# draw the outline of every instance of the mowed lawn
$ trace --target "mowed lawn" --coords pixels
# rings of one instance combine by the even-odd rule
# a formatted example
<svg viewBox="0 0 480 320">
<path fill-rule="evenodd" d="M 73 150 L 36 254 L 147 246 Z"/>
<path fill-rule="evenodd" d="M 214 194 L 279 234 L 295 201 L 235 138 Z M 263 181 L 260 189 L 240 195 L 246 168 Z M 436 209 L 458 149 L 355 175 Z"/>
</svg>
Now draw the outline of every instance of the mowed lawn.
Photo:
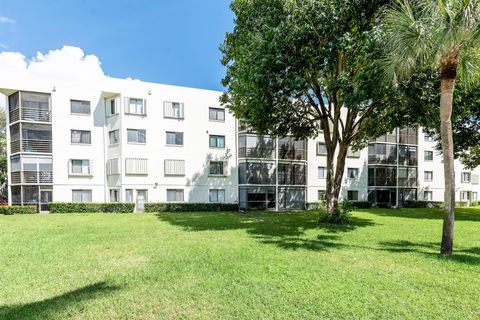
<svg viewBox="0 0 480 320">
<path fill-rule="evenodd" d="M 457 209 L 455 256 L 443 257 L 438 255 L 442 221 L 440 209 L 414 209 L 392 210 L 372 209 L 355 211 L 352 226 L 333 226 L 316 223 L 316 214 L 311 212 L 238 214 L 234 213 L 91 214 L 65 214 L 0 216 L 0 319 L 317 319 L 321 318 L 344 319 L 372 318 L 395 319 L 459 319 L 480 318 L 480 208 Z"/>
</svg>

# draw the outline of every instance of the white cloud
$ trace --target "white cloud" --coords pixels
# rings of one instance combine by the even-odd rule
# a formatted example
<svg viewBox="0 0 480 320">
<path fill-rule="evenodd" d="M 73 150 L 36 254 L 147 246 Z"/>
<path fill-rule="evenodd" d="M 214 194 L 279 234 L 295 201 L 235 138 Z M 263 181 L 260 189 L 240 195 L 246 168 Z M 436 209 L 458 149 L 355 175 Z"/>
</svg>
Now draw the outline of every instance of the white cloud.
<svg viewBox="0 0 480 320">
<path fill-rule="evenodd" d="M 64 46 L 62 49 L 52 50 L 45 54 L 38 52 L 35 57 L 28 59 L 22 54 L 18 52 L 1 52 L 0 55 L 0 80 L 6 80 L 12 77 L 25 77 L 44 78 L 79 81 L 91 81 L 98 80 L 105 77 L 99 59 L 94 55 L 86 55 L 81 48 L 70 46 Z"/>
<path fill-rule="evenodd" d="M 5 44 L 0 42 L 0 48 L 3 49 L 8 49 L 9 47 L 9 46 Z"/>
<path fill-rule="evenodd" d="M 0 23 L 10 24 L 14 24 L 15 22 L 15 20 L 11 18 L 3 16 L 0 16 Z"/>
</svg>

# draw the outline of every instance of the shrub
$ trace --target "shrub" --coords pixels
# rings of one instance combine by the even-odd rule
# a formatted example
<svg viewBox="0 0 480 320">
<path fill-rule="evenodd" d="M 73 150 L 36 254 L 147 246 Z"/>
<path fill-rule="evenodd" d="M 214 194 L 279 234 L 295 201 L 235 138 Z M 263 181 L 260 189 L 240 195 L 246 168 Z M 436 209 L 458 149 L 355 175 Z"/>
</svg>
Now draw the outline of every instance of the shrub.
<svg viewBox="0 0 480 320">
<path fill-rule="evenodd" d="M 480 202 L 478 201 L 472 201 L 471 204 L 471 206 L 480 206 Z"/>
<path fill-rule="evenodd" d="M 239 207 L 237 203 L 174 203 L 167 202 L 163 203 L 145 203 L 145 212 L 209 212 L 232 211 L 238 211 Z"/>
<path fill-rule="evenodd" d="M 18 205 L 8 206 L 2 206 L 4 205 L 0 206 L 0 214 L 8 215 L 19 214 L 33 214 L 37 213 L 37 206 L 35 205 L 28 205 L 22 206 Z"/>
<path fill-rule="evenodd" d="M 403 203 L 403 207 L 408 208 L 442 208 L 443 206 L 443 202 L 437 201 L 406 201 Z"/>
<path fill-rule="evenodd" d="M 469 204 L 468 201 L 459 201 L 455 202 L 455 207 L 468 207 Z"/>
<path fill-rule="evenodd" d="M 135 204 L 133 203 L 84 203 L 62 202 L 53 202 L 49 204 L 49 209 L 51 213 L 85 213 L 89 212 L 120 213 L 130 213 L 134 212 Z"/>
<path fill-rule="evenodd" d="M 352 202 L 345 200 L 340 202 L 338 208 L 333 215 L 329 215 L 326 206 L 324 202 L 320 203 L 319 212 L 319 222 L 329 223 L 336 224 L 348 224 L 350 221 L 351 212 L 353 208 L 352 206 Z"/>
</svg>

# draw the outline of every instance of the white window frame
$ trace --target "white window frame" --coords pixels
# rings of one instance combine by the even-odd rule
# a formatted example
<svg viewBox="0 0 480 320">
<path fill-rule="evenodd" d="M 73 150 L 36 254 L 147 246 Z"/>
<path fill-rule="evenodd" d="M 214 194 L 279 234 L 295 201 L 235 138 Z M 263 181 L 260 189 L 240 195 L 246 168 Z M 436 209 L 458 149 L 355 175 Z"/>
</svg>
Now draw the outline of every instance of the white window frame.
<svg viewBox="0 0 480 320">
<path fill-rule="evenodd" d="M 351 147 L 348 147 L 347 152 L 347 158 L 358 158 L 356 159 L 360 158 L 360 150 L 353 151 Z"/>
<path fill-rule="evenodd" d="M 424 150 L 424 161 L 430 162 L 433 161 L 434 156 L 433 151 L 429 150 Z M 429 154 L 431 154 L 432 158 L 431 159 L 427 159 L 427 154 L 431 155 Z"/>
<path fill-rule="evenodd" d="M 179 147 L 184 145 L 184 134 L 183 132 L 173 131 L 166 131 L 166 145 L 169 146 L 177 146 Z M 177 135 L 180 134 L 181 136 L 181 144 L 173 143 L 168 143 L 168 140 L 169 134 L 173 134 L 175 135 L 174 140 L 176 143 L 177 139 Z"/>
<path fill-rule="evenodd" d="M 146 130 L 144 129 L 139 129 L 127 128 L 127 143 L 132 144 L 142 144 L 142 145 L 146 144 Z M 136 134 L 136 141 L 129 141 L 129 131 L 137 133 Z M 143 142 L 139 142 L 140 132 L 142 132 L 143 130 L 144 136 L 145 141 Z"/>
<path fill-rule="evenodd" d="M 166 192 L 166 201 L 169 202 L 175 202 L 180 203 L 186 201 L 184 199 L 185 194 L 184 189 L 167 189 Z M 169 200 L 169 192 L 181 193 L 181 200 Z M 176 199 L 176 195 L 175 193 L 175 197 Z"/>
<path fill-rule="evenodd" d="M 433 199 L 433 191 L 429 190 L 424 190 L 423 199 L 426 201 L 432 201 Z"/>
<path fill-rule="evenodd" d="M 461 183 L 471 183 L 472 179 L 472 175 L 471 172 L 467 172 L 463 171 L 465 172 L 461 172 Z M 465 177 L 468 177 L 468 179 L 465 179 Z"/>
<path fill-rule="evenodd" d="M 357 190 L 347 190 L 347 200 L 350 201 L 358 201 L 359 199 L 359 191 Z M 349 198 L 350 193 L 354 194 L 355 195 L 356 193 L 356 199 L 349 199 L 350 197 Z"/>
<path fill-rule="evenodd" d="M 91 145 L 92 137 L 91 131 L 89 130 L 71 129 L 71 144 L 78 145 Z M 79 132 L 80 134 L 80 141 L 78 142 L 74 142 L 73 140 L 74 132 Z M 82 140 L 84 136 L 87 132 L 89 137 L 89 142 L 82 142 Z"/>
<path fill-rule="evenodd" d="M 228 174 L 226 173 L 227 163 L 224 161 L 219 161 L 221 160 L 216 161 L 214 160 L 210 160 L 208 164 L 208 174 L 209 176 L 218 177 L 224 177 Z M 212 163 L 222 163 L 222 169 L 223 173 L 221 174 L 211 173 Z"/>
<path fill-rule="evenodd" d="M 72 99 L 70 99 L 70 113 L 73 115 L 84 115 L 88 116 L 91 115 L 91 102 L 86 100 Z M 74 102 L 78 102 L 82 104 L 87 103 L 88 105 L 88 111 L 87 113 L 83 112 L 74 112 L 72 109 L 72 103 Z"/>
<path fill-rule="evenodd" d="M 118 145 L 120 142 L 120 131 L 119 129 L 115 129 L 108 132 L 109 145 Z M 112 134 L 116 141 L 112 143 Z"/>
<path fill-rule="evenodd" d="M 77 203 L 91 203 L 92 201 L 92 190 L 90 189 L 72 189 L 72 202 Z M 82 201 L 75 201 L 75 192 L 81 192 L 80 196 L 81 200 Z M 87 196 L 86 199 L 87 198 L 85 202 L 85 195 Z"/>
<path fill-rule="evenodd" d="M 218 149 L 225 149 L 226 145 L 226 139 L 225 135 L 220 135 L 212 134 L 210 135 L 209 136 L 209 148 Z M 223 139 L 223 146 L 217 146 L 219 145 L 218 143 L 221 139 L 222 137 Z M 211 141 L 212 143 L 212 139 L 215 139 L 215 144 L 216 145 L 212 146 Z"/>
<path fill-rule="evenodd" d="M 115 203 L 120 202 L 120 190 L 116 188 L 112 188 L 110 189 L 109 190 L 109 198 L 110 202 L 111 202 Z"/>
<path fill-rule="evenodd" d="M 318 166 L 317 173 L 318 180 L 319 179 L 326 179 L 327 175 L 327 167 L 323 166 Z"/>
<path fill-rule="evenodd" d="M 424 182 L 433 182 L 433 171 L 429 170 L 425 170 L 427 171 L 424 171 Z M 430 175 L 430 178 L 428 178 L 428 175 Z"/>
<path fill-rule="evenodd" d="M 121 164 L 120 158 L 113 158 L 107 160 L 106 169 L 106 175 L 118 175 L 121 173 L 120 162 Z"/>
<path fill-rule="evenodd" d="M 327 154 L 326 144 L 323 142 L 317 142 L 316 155 L 319 156 L 326 156 Z M 325 152 L 321 152 L 320 149 L 321 149 L 320 146 L 323 146 L 325 148 Z"/>
<path fill-rule="evenodd" d="M 131 203 L 135 202 L 134 199 L 134 189 L 125 189 L 125 202 L 127 202 Z"/>
<path fill-rule="evenodd" d="M 359 168 L 355 168 L 349 167 L 351 168 L 347 168 L 347 178 L 351 180 L 358 180 L 359 178 Z M 355 176 L 353 177 L 350 176 L 350 172 L 355 172 Z"/>
<path fill-rule="evenodd" d="M 209 107 L 209 121 L 220 122 L 225 122 L 225 109 L 223 108 L 213 107 Z M 223 113 L 223 119 L 218 119 L 218 115 L 219 113 Z M 213 119 L 211 116 L 213 111 L 215 115 L 215 116 Z"/>
<path fill-rule="evenodd" d="M 225 189 L 210 189 L 209 192 L 209 202 L 214 203 L 224 203 L 225 201 Z"/>
<path fill-rule="evenodd" d="M 127 97 L 127 104 L 125 107 L 125 114 L 128 115 L 132 115 L 145 116 L 147 115 L 146 110 L 146 101 L 145 99 L 129 97 L 128 99 Z M 133 109 L 132 107 L 133 104 Z"/>
<path fill-rule="evenodd" d="M 165 101 L 164 102 L 164 118 L 174 119 L 183 120 L 184 118 L 184 111 L 185 113 L 184 107 L 184 103 L 179 102 Z"/>
<path fill-rule="evenodd" d="M 105 99 L 105 106 L 107 118 L 108 117 L 114 116 L 119 114 L 119 104 L 117 99 L 115 98 L 111 99 Z M 113 104 L 113 113 L 112 110 L 112 102 Z"/>
<path fill-rule="evenodd" d="M 69 159 L 69 175 L 72 176 L 93 176 L 92 164 L 92 160 L 90 159 Z M 73 164 L 74 161 L 82 161 L 82 165 L 81 164 L 82 172 L 78 173 L 79 172 L 73 172 L 74 165 Z M 84 166 L 83 162 L 88 161 L 88 166 Z M 83 172 L 84 168 L 88 168 L 87 172 Z"/>
</svg>

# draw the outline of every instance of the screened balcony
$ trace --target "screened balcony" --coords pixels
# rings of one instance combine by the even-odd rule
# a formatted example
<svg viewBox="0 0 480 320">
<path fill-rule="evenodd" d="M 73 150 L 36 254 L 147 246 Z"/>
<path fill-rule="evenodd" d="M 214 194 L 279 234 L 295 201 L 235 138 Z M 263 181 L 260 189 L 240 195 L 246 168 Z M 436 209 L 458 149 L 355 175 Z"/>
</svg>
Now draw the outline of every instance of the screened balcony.
<svg viewBox="0 0 480 320">
<path fill-rule="evenodd" d="M 42 93 L 21 92 L 17 92 L 9 96 L 9 114 L 10 124 L 20 120 L 38 122 L 44 122 L 51 123 L 51 118 L 50 95 Z"/>
<path fill-rule="evenodd" d="M 53 180 L 52 159 L 51 157 L 46 157 L 24 156 L 16 155 L 10 157 L 11 169 L 11 184 L 52 184 Z"/>
<path fill-rule="evenodd" d="M 11 146 L 11 154 L 22 152 L 49 153 L 52 153 L 52 140 L 51 125 L 46 125 L 26 123 L 18 123 L 10 126 Z"/>
</svg>

